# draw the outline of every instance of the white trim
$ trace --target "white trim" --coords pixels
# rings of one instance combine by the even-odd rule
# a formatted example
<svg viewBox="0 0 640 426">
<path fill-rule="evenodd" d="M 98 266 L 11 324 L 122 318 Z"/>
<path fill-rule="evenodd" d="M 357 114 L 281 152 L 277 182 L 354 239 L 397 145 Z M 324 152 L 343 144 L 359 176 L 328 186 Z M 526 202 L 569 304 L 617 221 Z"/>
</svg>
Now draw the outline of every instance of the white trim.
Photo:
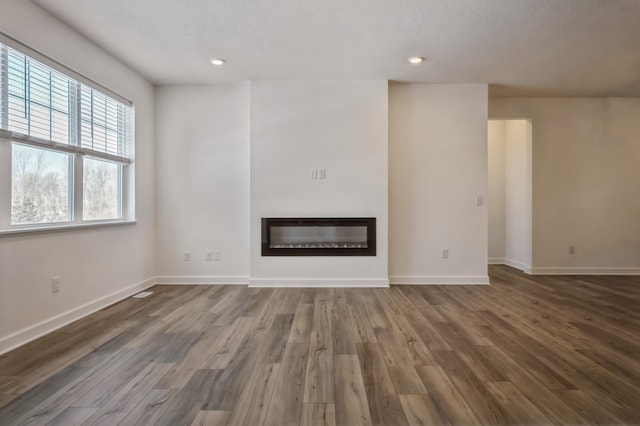
<svg viewBox="0 0 640 426">
<path fill-rule="evenodd" d="M 398 275 L 394 276 L 390 276 L 390 283 L 394 285 L 488 285 L 490 284 L 488 275 L 470 275 L 458 276 L 450 275 L 442 276 L 430 275 L 426 276 L 410 275 Z"/>
<path fill-rule="evenodd" d="M 4 229 L 10 226 L 11 207 L 12 175 L 12 148 L 11 144 L 2 143 L 0 139 L 0 229 Z"/>
<path fill-rule="evenodd" d="M 489 258 L 487 262 L 491 265 L 499 264 L 497 265 L 506 265 L 518 269 L 525 273 L 532 274 L 532 267 L 521 262 L 506 258 Z"/>
<path fill-rule="evenodd" d="M 503 264 L 520 270 L 524 272 L 524 273 L 531 274 L 531 266 L 525 264 L 511 259 L 505 258 Z"/>
<path fill-rule="evenodd" d="M 0 129 L 0 140 L 9 143 L 14 142 L 32 147 L 52 150 L 56 152 L 64 152 L 70 154 L 79 154 L 85 156 L 104 160 L 116 163 L 128 165 L 132 163 L 132 160 L 128 158 L 103 152 L 92 150 L 81 146 L 61 143 L 33 136 L 23 134 L 7 130 Z"/>
<path fill-rule="evenodd" d="M 640 275 L 640 267 L 532 267 L 530 273 L 533 275 Z"/>
<path fill-rule="evenodd" d="M 143 281 L 94 300 L 28 327 L 8 335 L 0 338 L 0 355 L 1 355 L 69 324 L 118 302 L 155 285 L 155 278 L 152 277 Z"/>
<path fill-rule="evenodd" d="M 72 212 L 72 223 L 77 224 L 83 223 L 82 222 L 84 211 L 84 160 L 81 154 L 76 153 L 72 156 L 73 160 L 72 166 L 73 173 L 70 173 L 70 182 L 69 187 L 73 189 L 72 192 L 70 211 Z"/>
<path fill-rule="evenodd" d="M 106 221 L 89 221 L 77 223 L 71 222 L 65 222 L 62 224 L 53 224 L 49 223 L 43 224 L 35 224 L 27 225 L 27 227 L 20 227 L 16 226 L 11 228 L 0 230 L 0 237 L 4 235 L 12 235 L 39 232 L 45 232 L 68 231 L 80 229 L 86 229 L 122 225 L 132 225 L 138 223 L 134 220 L 110 220 Z"/>
<path fill-rule="evenodd" d="M 249 284 L 249 276 L 233 275 L 235 276 L 156 276 L 156 284 L 161 285 L 245 285 Z"/>
<path fill-rule="evenodd" d="M 250 278 L 249 287 L 270 287 L 319 288 L 355 287 L 362 288 L 389 288 L 389 280 L 386 278 L 298 278 Z"/>
</svg>

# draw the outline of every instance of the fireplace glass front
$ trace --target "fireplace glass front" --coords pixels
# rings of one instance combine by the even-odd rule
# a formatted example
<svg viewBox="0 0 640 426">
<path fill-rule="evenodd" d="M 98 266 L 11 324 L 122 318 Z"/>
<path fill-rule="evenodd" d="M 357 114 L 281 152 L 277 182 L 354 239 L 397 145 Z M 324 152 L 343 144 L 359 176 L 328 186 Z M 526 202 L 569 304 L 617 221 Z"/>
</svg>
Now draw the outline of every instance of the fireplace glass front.
<svg viewBox="0 0 640 426">
<path fill-rule="evenodd" d="M 375 218 L 262 218 L 262 256 L 375 256 L 376 252 L 375 229 Z"/>
</svg>

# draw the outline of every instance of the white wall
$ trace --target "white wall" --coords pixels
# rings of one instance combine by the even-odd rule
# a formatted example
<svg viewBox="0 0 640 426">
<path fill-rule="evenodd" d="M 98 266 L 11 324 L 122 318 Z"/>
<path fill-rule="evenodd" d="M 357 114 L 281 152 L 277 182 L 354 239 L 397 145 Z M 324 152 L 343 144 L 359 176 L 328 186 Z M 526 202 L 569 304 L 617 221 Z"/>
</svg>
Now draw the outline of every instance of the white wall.
<svg viewBox="0 0 640 426">
<path fill-rule="evenodd" d="M 249 83 L 231 85 L 158 88 L 156 92 L 157 174 L 157 273 L 162 281 L 179 282 L 248 282 L 249 271 Z M 220 261 L 206 261 L 207 251 L 220 251 Z M 191 252 L 191 261 L 185 262 L 182 257 L 185 251 Z"/>
<path fill-rule="evenodd" d="M 505 255 L 505 142 L 504 138 L 505 126 L 505 121 L 499 120 L 490 120 L 488 124 L 488 192 L 487 205 L 489 220 L 488 230 L 489 248 L 489 263 L 503 263 Z"/>
<path fill-rule="evenodd" d="M 387 233 L 388 204 L 387 195 L 388 175 L 387 84 L 385 80 L 369 81 L 285 81 L 251 82 L 251 285 L 289 284 L 302 283 L 320 285 L 386 285 L 388 276 Z M 377 257 L 260 257 L 261 230 L 261 218 L 266 217 L 377 217 Z M 327 180 L 311 180 L 309 170 L 313 168 L 327 169 Z"/>
<path fill-rule="evenodd" d="M 500 98 L 490 100 L 490 118 L 530 118 L 532 124 L 533 200 L 533 273 L 640 273 L 640 182 L 638 168 L 640 164 L 640 99 L 614 98 Z M 574 255 L 569 254 L 569 245 L 577 247 Z"/>
<path fill-rule="evenodd" d="M 505 170 L 505 255 L 505 263 L 528 272 L 531 266 L 531 158 L 530 123 L 526 120 L 508 120 L 504 122 Z"/>
<path fill-rule="evenodd" d="M 148 284 L 155 271 L 154 244 L 154 202 L 153 87 L 135 73 L 59 22 L 30 2 L 18 0 L 2 0 L 0 18 L 1 31 L 132 100 L 136 111 L 136 148 L 135 171 L 137 224 L 95 229 L 37 233 L 26 235 L 0 236 L 0 353 L 25 341 L 118 298 L 123 297 Z M 60 293 L 53 295 L 51 291 L 51 279 L 54 275 L 60 277 Z"/>
<path fill-rule="evenodd" d="M 390 128 L 390 227 L 390 279 L 392 283 L 488 283 L 487 269 L 488 249 L 488 220 L 486 204 L 476 207 L 476 196 L 486 197 L 488 189 L 487 154 L 487 84 L 395 84 L 390 86 L 389 116 Z M 449 259 L 441 259 L 442 248 L 449 248 Z"/>
<path fill-rule="evenodd" d="M 489 120 L 489 263 L 506 264 L 530 273 L 531 263 L 531 124 L 528 120 Z"/>
</svg>

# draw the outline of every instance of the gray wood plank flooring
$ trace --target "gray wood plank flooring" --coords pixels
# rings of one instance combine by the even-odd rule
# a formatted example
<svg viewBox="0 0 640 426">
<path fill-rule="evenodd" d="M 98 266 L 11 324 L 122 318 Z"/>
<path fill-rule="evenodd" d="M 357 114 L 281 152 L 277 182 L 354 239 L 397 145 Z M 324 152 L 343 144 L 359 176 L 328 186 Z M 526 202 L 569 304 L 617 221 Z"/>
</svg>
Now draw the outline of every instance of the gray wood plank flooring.
<svg viewBox="0 0 640 426">
<path fill-rule="evenodd" d="M 455 425 L 640 424 L 640 277 L 585 276 L 563 277 L 525 275 L 509 267 L 491 266 L 492 286 L 396 286 L 386 289 L 251 289 L 244 286 L 155 286 L 151 298 L 124 300 L 0 357 L 0 425 L 145 424 L 184 425 L 386 425 L 451 424 Z"/>
</svg>

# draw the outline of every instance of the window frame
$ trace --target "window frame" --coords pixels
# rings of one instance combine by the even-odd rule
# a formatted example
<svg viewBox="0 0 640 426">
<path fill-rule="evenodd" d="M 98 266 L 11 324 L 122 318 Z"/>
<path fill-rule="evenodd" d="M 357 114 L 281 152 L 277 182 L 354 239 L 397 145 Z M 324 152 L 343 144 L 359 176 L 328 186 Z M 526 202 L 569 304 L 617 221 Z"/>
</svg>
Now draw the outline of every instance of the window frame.
<svg viewBox="0 0 640 426">
<path fill-rule="evenodd" d="M 124 194 L 124 187 L 125 179 L 124 177 L 125 171 L 128 167 L 121 163 L 114 162 L 100 158 L 88 156 L 83 156 L 82 171 L 82 175 L 80 178 L 84 188 L 84 158 L 86 158 L 95 161 L 99 161 L 117 165 L 118 167 L 118 176 L 117 174 L 118 182 L 118 210 L 119 218 L 99 219 L 83 219 L 81 223 L 97 223 L 113 221 L 120 221 L 124 220 L 125 212 L 125 203 L 123 198 Z M 82 213 L 84 213 L 84 196 L 79 202 Z"/>
<path fill-rule="evenodd" d="M 0 80 L 0 235 L 26 232 L 71 229 L 134 223 L 135 199 L 129 195 L 132 189 L 133 160 L 135 149 L 135 111 L 132 103 L 102 86 L 11 38 L 0 32 L 0 76 L 5 75 Z M 8 56 L 9 49 L 14 49 L 32 61 L 38 62 L 68 78 L 74 85 L 68 89 L 77 91 L 77 95 L 72 101 L 69 93 L 69 116 L 68 143 L 62 143 L 51 140 L 23 134 L 9 130 L 9 97 Z M 12 196 L 13 148 L 16 143 L 29 147 L 67 154 L 69 158 L 68 172 L 69 182 L 69 220 L 62 222 L 28 223 L 12 224 L 13 201 Z M 105 144 L 105 151 L 96 150 L 83 146 L 80 136 L 82 129 L 82 103 L 80 97 L 81 87 L 85 87 L 121 104 L 124 108 L 123 112 L 130 115 L 122 131 L 123 141 L 118 133 L 118 155 L 111 154 Z M 84 157 L 118 165 L 118 218 L 89 220 L 83 219 L 84 196 Z M 120 122 L 120 107 L 118 107 L 118 126 Z M 76 125 L 71 125 L 71 118 Z"/>
<path fill-rule="evenodd" d="M 75 200 L 74 181 L 74 167 L 76 160 L 75 156 L 67 152 L 58 150 L 38 147 L 18 142 L 11 141 L 6 143 L 10 146 L 9 152 L 10 172 L 10 180 L 8 189 L 9 191 L 9 216 L 7 220 L 9 229 L 33 228 L 37 228 L 50 226 L 53 227 L 74 223 L 74 204 Z M 67 155 L 67 196 L 68 220 L 55 222 L 44 222 L 22 223 L 12 224 L 13 187 L 13 152 L 15 143 L 28 148 Z M 4 160 L 2 157 L 0 161 Z"/>
</svg>

